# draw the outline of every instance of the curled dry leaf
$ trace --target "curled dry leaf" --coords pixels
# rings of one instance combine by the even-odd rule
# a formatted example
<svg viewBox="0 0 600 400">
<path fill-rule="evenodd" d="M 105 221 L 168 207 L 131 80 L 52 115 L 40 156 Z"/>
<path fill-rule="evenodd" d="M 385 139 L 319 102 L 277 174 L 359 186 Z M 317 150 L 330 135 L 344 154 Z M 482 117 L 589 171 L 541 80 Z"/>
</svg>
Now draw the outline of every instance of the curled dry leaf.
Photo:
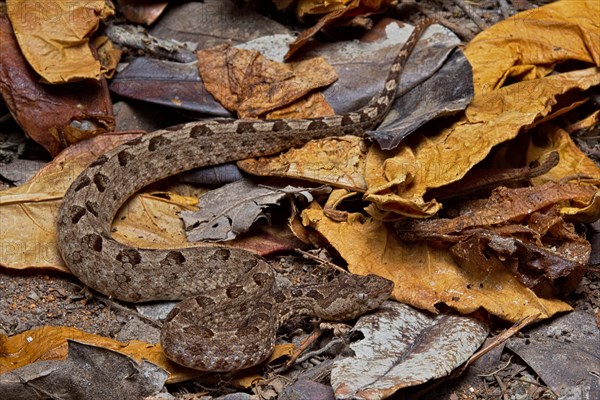
<svg viewBox="0 0 600 400">
<path fill-rule="evenodd" d="M 429 189 L 441 187 L 458 180 L 487 156 L 493 147 L 515 137 L 524 126 L 534 124 L 536 119 L 551 113 L 551 105 L 557 96 L 571 90 L 583 90 L 600 83 L 600 73 L 595 68 L 549 76 L 539 80 L 516 83 L 488 94 L 476 96 L 466 111 L 467 115 L 451 126 L 434 135 L 414 134 L 408 144 L 402 144 L 392 153 L 372 148 L 366 159 L 366 181 L 369 188 L 364 199 L 375 203 L 367 209 L 371 215 L 379 219 L 384 219 L 399 214 L 411 217 L 426 217 L 434 215 L 442 206 L 434 199 L 425 201 L 424 196 Z"/>
<path fill-rule="evenodd" d="M 476 164 L 485 158 L 493 147 L 515 137 L 525 127 L 531 127 L 549 117 L 569 109 L 585 99 L 585 90 L 600 83 L 600 36 L 590 33 L 598 30 L 598 9 L 589 1 L 575 2 L 558 2 L 516 15 L 486 30 L 466 46 L 465 54 L 473 66 L 475 85 L 475 96 L 463 117 L 437 134 L 413 135 L 409 143 L 402 144 L 393 153 L 372 151 L 367 158 L 366 179 L 368 188 L 365 199 L 375 204 L 367 209 L 375 218 L 384 219 L 399 214 L 414 217 L 433 216 L 441 207 L 435 199 L 425 200 L 424 196 L 428 190 L 446 185 L 460 179 Z M 549 71 L 527 74 L 523 71 L 544 70 L 558 61 L 579 60 L 595 65 L 594 67 L 546 76 Z M 567 104 L 558 103 L 560 96 L 569 92 L 574 102 Z M 513 67 L 513 63 L 520 62 L 524 54 L 528 59 L 526 68 L 520 65 Z M 501 87 L 509 76 L 517 82 Z M 546 44 L 543 50 L 525 48 Z M 496 42 L 497 36 L 502 41 L 510 41 L 510 45 Z"/>
<path fill-rule="evenodd" d="M 115 14 L 112 5 L 104 0 L 72 1 L 47 0 L 42 2 L 34 0 L 7 0 L 7 12 L 15 32 L 20 47 L 25 57 L 34 70 L 48 82 L 53 83 L 66 83 L 88 78 L 99 79 L 102 72 L 100 63 L 96 60 L 89 46 L 89 36 L 98 29 L 99 22 Z"/>
<path fill-rule="evenodd" d="M 492 264 L 486 269 L 473 265 L 458 265 L 448 250 L 432 243 L 401 241 L 394 229 L 387 226 L 382 222 L 369 218 L 365 219 L 361 214 L 349 214 L 346 222 L 335 222 L 326 217 L 317 204 L 302 213 L 304 224 L 313 227 L 334 247 L 347 262 L 350 271 L 359 274 L 377 274 L 393 281 L 395 285 L 392 296 L 400 302 L 435 313 L 437 304 L 443 303 L 463 314 L 473 313 L 481 308 L 507 321 L 515 322 L 531 315 L 541 314 L 539 319 L 547 318 L 558 312 L 570 310 L 570 306 L 560 300 L 541 298 L 521 283 L 505 267 Z"/>
<path fill-rule="evenodd" d="M 560 1 L 519 13 L 498 23 L 476 36 L 465 49 L 465 53 L 473 67 L 473 75 L 476 94 L 481 95 L 500 89 L 509 80 L 537 80 L 551 73 L 557 64 L 571 60 L 580 61 L 600 67 L 600 12 L 596 0 L 585 0 L 576 2 Z M 529 93 L 522 92 L 521 100 Z"/>
<path fill-rule="evenodd" d="M 355 17 L 362 16 L 366 16 L 386 8 L 395 2 L 395 0 L 372 0 L 368 1 L 360 0 L 337 0 L 324 2 L 317 0 L 302 0 L 297 3 L 296 10 L 296 14 L 300 17 L 309 14 L 325 14 L 315 25 L 301 33 L 295 41 L 290 45 L 290 49 L 286 55 L 285 60 L 289 58 L 315 35 L 321 30 L 326 27 L 344 20 L 348 21 Z M 284 0 L 277 2 L 279 8 L 286 8 L 290 3 Z"/>
<path fill-rule="evenodd" d="M 558 184 L 550 182 L 537 187 L 513 189 L 499 188 L 493 191 L 491 198 L 464 203 L 459 209 L 460 215 L 454 218 L 422 221 L 408 220 L 398 225 L 399 235 L 402 240 L 426 240 L 449 244 L 451 252 L 460 266 L 471 265 L 465 269 L 481 268 L 486 270 L 493 264 L 497 264 L 496 268 L 506 267 L 519 281 L 542 297 L 565 296 L 575 289 L 583 276 L 584 268 L 590 256 L 590 243 L 576 233 L 573 226 L 564 222 L 559 207 L 588 208 L 600 194 L 599 190 L 592 185 L 569 184 Z M 600 215 L 600 205 L 596 205 L 596 220 Z"/>
<path fill-rule="evenodd" d="M 372 314 L 361 317 L 353 329 L 362 333 L 365 338 L 350 345 L 355 355 L 336 360 L 331 373 L 331 381 L 337 399 L 380 399 L 388 397 L 400 389 L 421 384 L 430 380 L 446 376 L 470 357 L 484 341 L 490 331 L 485 324 L 473 318 L 444 314 L 433 316 L 418 311 L 406 305 L 388 301 Z"/>
<path fill-rule="evenodd" d="M 211 49 L 198 51 L 198 66 L 200 74 L 208 91 L 222 104 L 228 109 L 237 111 L 239 118 L 251 118 L 290 104 L 317 88 L 331 84 L 338 78 L 334 69 L 321 58 L 315 58 L 295 63 L 281 64 L 264 58 L 259 52 L 239 49 L 226 44 Z M 310 113 L 301 117 L 315 115 Z"/>
<path fill-rule="evenodd" d="M 0 92 L 12 114 L 27 135 L 47 149 L 53 157 L 68 145 L 113 129 L 114 121 L 112 114 L 112 105 L 106 83 L 103 77 L 98 81 L 87 81 L 58 86 L 44 85 L 39 82 L 39 76 L 30 68 L 19 49 L 8 20 L 0 15 L 0 88 Z"/>
</svg>

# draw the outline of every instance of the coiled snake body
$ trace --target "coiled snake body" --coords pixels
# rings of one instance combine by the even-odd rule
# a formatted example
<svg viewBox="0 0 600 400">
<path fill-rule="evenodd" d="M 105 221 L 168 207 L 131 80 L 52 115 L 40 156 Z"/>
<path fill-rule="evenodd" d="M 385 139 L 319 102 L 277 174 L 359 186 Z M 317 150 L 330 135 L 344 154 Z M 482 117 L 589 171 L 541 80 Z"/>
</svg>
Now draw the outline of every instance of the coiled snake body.
<svg viewBox="0 0 600 400">
<path fill-rule="evenodd" d="M 75 180 L 66 193 L 58 215 L 58 243 L 63 258 L 70 269 L 82 282 L 104 294 L 125 301 L 182 300 L 168 316 L 161 334 L 161 343 L 167 356 L 176 362 L 192 368 L 211 371 L 228 371 L 252 366 L 264 360 L 272 351 L 277 327 L 292 314 L 304 313 L 328 320 L 349 320 L 379 306 L 390 295 L 393 284 L 377 276 L 341 275 L 325 285 L 312 285 L 281 290 L 274 283 L 273 271 L 263 259 L 245 250 L 209 246 L 167 250 L 130 247 L 111 238 L 111 224 L 117 211 L 127 198 L 143 187 L 160 179 L 194 168 L 272 154 L 301 145 L 313 139 L 350 134 L 359 135 L 377 126 L 385 116 L 395 97 L 400 71 L 421 34 L 431 22 L 427 21 L 416 28 L 393 62 L 382 91 L 360 110 L 340 115 L 313 119 L 261 121 L 251 120 L 221 120 L 188 123 L 153 132 L 120 146 L 92 162 Z"/>
</svg>

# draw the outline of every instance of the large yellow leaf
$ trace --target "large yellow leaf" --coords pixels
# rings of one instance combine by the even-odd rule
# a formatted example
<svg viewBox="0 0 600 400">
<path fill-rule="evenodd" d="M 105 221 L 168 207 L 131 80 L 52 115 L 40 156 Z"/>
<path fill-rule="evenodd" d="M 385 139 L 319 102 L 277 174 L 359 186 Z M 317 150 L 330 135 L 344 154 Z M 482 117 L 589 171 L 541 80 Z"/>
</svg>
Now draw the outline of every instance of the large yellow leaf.
<svg viewBox="0 0 600 400">
<path fill-rule="evenodd" d="M 114 14 L 114 10 L 110 4 L 103 0 L 76 0 L 70 1 L 48 0 L 43 1 L 29 0 L 7 0 L 7 9 L 14 31 L 22 51 L 31 66 L 46 80 L 51 83 L 64 83 L 89 78 L 99 79 L 101 72 L 100 62 L 96 60 L 89 46 L 89 37 L 97 28 L 100 21 Z"/>
<path fill-rule="evenodd" d="M 346 222 L 335 222 L 326 217 L 321 209 L 314 207 L 303 212 L 304 222 L 320 232 L 348 263 L 348 267 L 351 272 L 363 275 L 373 273 L 394 281 L 393 297 L 400 302 L 433 312 L 439 312 L 435 305 L 444 304 L 464 314 L 472 313 L 481 308 L 507 321 L 515 322 L 527 316 L 539 314 L 540 319 L 547 318 L 558 312 L 570 310 L 571 306 L 559 300 L 539 298 L 529 289 L 522 284 L 504 268 L 493 265 L 468 269 L 455 263 L 450 253 L 446 250 L 424 242 L 409 243 L 400 241 L 396 233 L 382 222 L 351 215 Z"/>
</svg>

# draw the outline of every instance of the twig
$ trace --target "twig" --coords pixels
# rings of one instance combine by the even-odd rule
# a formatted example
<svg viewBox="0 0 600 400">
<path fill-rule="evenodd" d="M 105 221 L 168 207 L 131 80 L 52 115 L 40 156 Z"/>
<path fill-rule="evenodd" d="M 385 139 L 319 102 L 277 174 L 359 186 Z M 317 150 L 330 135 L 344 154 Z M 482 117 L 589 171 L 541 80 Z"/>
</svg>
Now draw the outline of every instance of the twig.
<svg viewBox="0 0 600 400">
<path fill-rule="evenodd" d="M 285 364 L 283 367 L 284 370 L 288 369 L 292 365 L 294 364 L 301 354 L 317 340 L 322 334 L 325 330 L 318 328 L 306 338 L 294 352 L 289 360 Z"/>
<path fill-rule="evenodd" d="M 151 318 L 147 317 L 140 313 L 127 307 L 122 305 L 107 297 L 99 293 L 95 292 L 92 295 L 109 307 L 112 307 L 118 310 L 126 313 L 130 315 L 133 315 L 153 326 L 159 329 L 162 329 L 162 324 Z"/>
<path fill-rule="evenodd" d="M 161 57 L 180 62 L 192 62 L 197 60 L 196 54 L 194 53 L 195 49 L 188 48 L 188 44 L 179 42 L 175 40 L 168 40 L 160 39 L 150 35 L 141 27 L 126 25 L 109 25 L 105 31 L 106 35 L 115 43 L 121 46 L 128 47 Z"/>
<path fill-rule="evenodd" d="M 308 252 L 302 250 L 296 247 L 295 251 L 302 255 L 306 258 L 310 259 L 318 263 L 323 266 L 325 266 L 344 273 L 348 273 L 348 271 L 338 266 L 337 265 L 326 260 L 321 259 L 318 257 Z"/>
<path fill-rule="evenodd" d="M 481 31 L 485 30 L 487 27 L 487 25 L 484 20 L 479 17 L 471 7 L 466 4 L 463 0 L 453 0 L 455 4 L 465 12 L 473 21 L 478 27 Z"/>
<path fill-rule="evenodd" d="M 498 0 L 498 1 L 500 8 L 501 13 L 504 19 L 506 19 L 510 17 L 510 13 L 509 9 L 510 7 L 507 1 L 505 0 Z"/>
</svg>

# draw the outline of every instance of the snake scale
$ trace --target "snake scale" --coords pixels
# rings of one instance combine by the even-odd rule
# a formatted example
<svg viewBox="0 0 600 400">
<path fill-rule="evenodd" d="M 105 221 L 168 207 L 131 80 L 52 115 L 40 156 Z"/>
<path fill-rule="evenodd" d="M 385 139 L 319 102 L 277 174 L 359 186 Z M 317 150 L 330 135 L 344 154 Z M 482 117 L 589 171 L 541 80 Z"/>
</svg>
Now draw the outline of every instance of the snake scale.
<svg viewBox="0 0 600 400">
<path fill-rule="evenodd" d="M 325 283 L 280 289 L 276 284 L 273 270 L 262 258 L 245 250 L 213 246 L 172 249 L 151 249 L 130 247 L 111 238 L 111 223 L 122 204 L 138 190 L 160 179 L 194 168 L 219 164 L 247 158 L 274 154 L 316 139 L 350 134 L 359 135 L 377 126 L 387 113 L 395 97 L 400 72 L 423 31 L 431 24 L 429 20 L 417 26 L 394 60 L 381 92 L 359 111 L 327 117 L 295 120 L 216 120 L 188 123 L 153 132 L 124 144 L 93 161 L 74 181 L 64 196 L 57 218 L 58 244 L 63 258 L 70 270 L 85 284 L 106 295 L 125 301 L 182 300 L 167 317 L 161 333 L 161 344 L 167 356 L 178 364 L 205 371 L 227 371 L 245 368 L 263 361 L 272 352 L 278 327 L 292 315 L 307 314 L 326 320 L 342 321 L 354 318 L 379 306 L 391 293 L 393 283 L 375 275 L 362 276 L 342 274 Z"/>
</svg>

